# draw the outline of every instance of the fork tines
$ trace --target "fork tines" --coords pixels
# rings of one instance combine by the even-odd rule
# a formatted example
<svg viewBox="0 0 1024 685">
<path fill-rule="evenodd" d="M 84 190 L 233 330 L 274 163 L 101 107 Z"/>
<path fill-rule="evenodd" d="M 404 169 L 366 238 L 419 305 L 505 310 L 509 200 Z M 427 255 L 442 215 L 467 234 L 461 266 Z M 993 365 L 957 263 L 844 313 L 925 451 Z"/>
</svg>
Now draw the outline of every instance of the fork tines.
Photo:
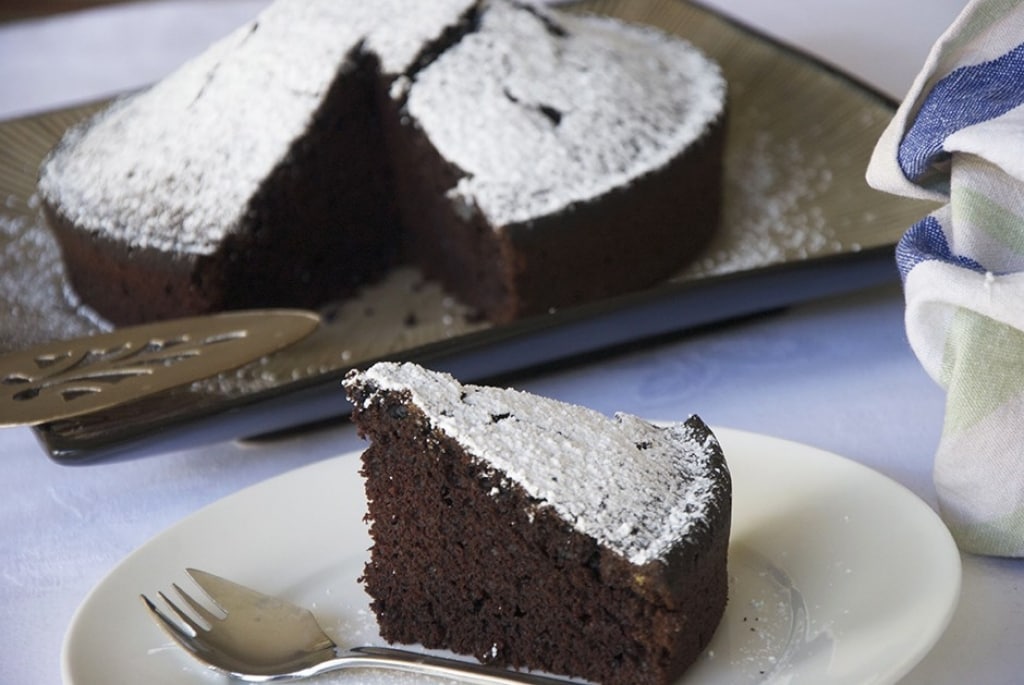
<svg viewBox="0 0 1024 685">
<path fill-rule="evenodd" d="M 206 607 L 176 583 L 172 583 L 172 588 L 182 603 L 188 607 L 189 612 L 161 590 L 157 593 L 163 605 L 169 608 L 177 618 L 177 621 L 156 603 L 143 593 L 140 597 L 152 615 L 156 617 L 163 628 L 178 642 L 194 652 L 193 638 L 201 633 L 209 630 L 213 623 L 224 618 Z M 207 596 L 207 600 L 217 607 L 215 602 Z"/>
</svg>

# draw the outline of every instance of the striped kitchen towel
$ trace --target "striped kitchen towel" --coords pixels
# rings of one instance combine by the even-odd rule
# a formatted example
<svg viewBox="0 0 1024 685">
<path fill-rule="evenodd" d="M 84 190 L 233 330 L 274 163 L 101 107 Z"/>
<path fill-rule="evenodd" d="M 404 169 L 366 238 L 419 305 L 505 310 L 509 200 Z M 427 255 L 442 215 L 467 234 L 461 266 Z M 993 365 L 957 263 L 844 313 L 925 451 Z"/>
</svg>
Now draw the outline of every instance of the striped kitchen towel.
<svg viewBox="0 0 1024 685">
<path fill-rule="evenodd" d="M 934 475 L 941 513 L 963 550 L 999 556 L 1024 556 L 1024 0 L 972 0 L 933 48 L 923 69 L 875 149 L 866 175 L 871 186 L 896 194 L 940 201 L 943 206 L 908 229 L 898 244 L 896 258 L 904 282 L 907 336 L 923 367 L 947 392 L 943 431 L 934 464 Z"/>
</svg>

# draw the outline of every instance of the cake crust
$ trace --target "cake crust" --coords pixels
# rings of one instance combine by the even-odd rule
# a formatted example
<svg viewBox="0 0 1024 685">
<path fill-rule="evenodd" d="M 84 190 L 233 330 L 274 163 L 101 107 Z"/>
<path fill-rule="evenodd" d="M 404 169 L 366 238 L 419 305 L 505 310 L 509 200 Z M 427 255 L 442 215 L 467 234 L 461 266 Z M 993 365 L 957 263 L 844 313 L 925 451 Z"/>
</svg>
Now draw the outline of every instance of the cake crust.
<svg viewBox="0 0 1024 685">
<path fill-rule="evenodd" d="M 650 493 L 644 515 L 628 521 L 616 509 L 615 494 L 592 482 L 540 488 L 530 481 L 547 478 L 543 469 L 513 476 L 516 466 L 499 467 L 502 437 L 489 435 L 495 426 L 533 417 L 522 415 L 532 396 L 459 385 L 452 378 L 416 370 L 412 365 L 377 365 L 364 375 L 355 372 L 345 380 L 359 430 L 372 441 L 362 457 L 373 545 L 363 578 L 384 639 L 465 653 L 487 662 L 581 677 L 601 683 L 671 683 L 698 655 L 710 639 L 723 613 L 727 592 L 726 561 L 730 518 L 728 469 L 710 430 L 696 417 L 669 428 L 657 428 L 632 417 L 604 418 L 611 430 L 642 436 L 639 451 L 657 450 L 660 439 L 686 444 L 695 463 L 676 476 L 689 480 L 683 502 L 656 503 L 665 493 Z M 465 424 L 458 432 L 433 401 L 424 401 L 424 384 L 438 380 L 454 393 L 451 413 L 476 415 L 465 407 L 491 400 L 479 435 Z M 570 479 L 579 474 L 576 450 L 544 448 L 543 457 L 559 458 L 564 466 L 552 472 Z M 556 439 L 545 427 L 522 436 L 525 460 L 536 464 L 535 444 Z M 581 498 L 569 493 L 578 487 L 592 491 L 582 499 L 599 502 L 591 512 L 559 501 Z M 600 440 L 588 459 L 610 461 L 615 469 L 625 468 Z M 586 410 L 572 408 L 569 415 L 585 415 L 584 424 L 599 420 Z M 535 398 L 544 414 L 561 403 Z M 511 396 L 507 411 L 492 410 Z M 636 484 L 627 473 L 623 478 L 631 489 Z M 582 470 L 600 474 L 595 463 Z"/>
</svg>

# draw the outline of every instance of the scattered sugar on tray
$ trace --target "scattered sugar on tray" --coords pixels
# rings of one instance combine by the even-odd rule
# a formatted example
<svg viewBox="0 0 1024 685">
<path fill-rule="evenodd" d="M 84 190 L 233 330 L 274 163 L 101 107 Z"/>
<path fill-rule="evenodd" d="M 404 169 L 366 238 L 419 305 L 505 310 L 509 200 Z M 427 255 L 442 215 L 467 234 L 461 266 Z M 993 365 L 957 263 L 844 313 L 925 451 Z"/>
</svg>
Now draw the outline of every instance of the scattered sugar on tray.
<svg viewBox="0 0 1024 685">
<path fill-rule="evenodd" d="M 28 344 L 89 334 L 104 329 L 103 322 L 85 317 L 71 317 L 77 311 L 75 302 L 68 295 L 65 280 L 59 276 L 63 266 L 56 243 L 51 233 L 37 220 L 0 213 L 0 224 L 3 235 L 0 241 L 0 293 L 18 293 L 17 300 L 9 303 L 12 309 L 6 314 L 20 325 L 0 330 L 0 346 L 9 349 L 25 348 Z"/>
<path fill-rule="evenodd" d="M 720 232 L 707 253 L 684 271 L 684 277 L 691 278 L 730 273 L 782 262 L 794 258 L 807 258 L 843 251 L 843 244 L 836 236 L 836 227 L 828 224 L 820 199 L 834 187 L 834 179 L 829 159 L 823 153 L 806 151 L 799 140 L 778 137 L 775 133 L 764 130 L 752 135 L 750 145 L 743 149 L 741 163 L 730 164 L 726 180 L 726 200 Z"/>
<path fill-rule="evenodd" d="M 546 503 L 583 533 L 592 536 L 638 565 L 657 559 L 673 545 L 703 525 L 704 503 L 714 497 L 714 480 L 708 476 L 717 442 L 712 438 L 701 441 L 687 425 L 654 426 L 634 416 L 619 413 L 612 419 L 598 412 L 513 390 L 462 385 L 449 375 L 430 372 L 413 364 L 376 364 L 366 372 L 366 380 L 384 390 L 407 390 L 436 427 L 463 443 L 470 451 L 486 459 L 486 465 L 506 474 L 534 497 Z M 533 448 L 523 449 L 525 432 Z"/>
<path fill-rule="evenodd" d="M 0 214 L 0 235 L 9 238 L 22 234 L 25 230 L 29 223 L 29 219 L 23 216 Z"/>
</svg>

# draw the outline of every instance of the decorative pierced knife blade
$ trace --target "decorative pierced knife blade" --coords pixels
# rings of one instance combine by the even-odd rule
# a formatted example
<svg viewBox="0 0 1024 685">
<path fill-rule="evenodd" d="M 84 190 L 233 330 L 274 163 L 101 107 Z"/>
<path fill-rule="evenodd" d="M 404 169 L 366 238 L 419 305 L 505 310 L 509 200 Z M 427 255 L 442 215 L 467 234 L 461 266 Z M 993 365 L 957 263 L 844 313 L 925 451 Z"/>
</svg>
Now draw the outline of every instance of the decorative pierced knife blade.
<svg viewBox="0 0 1024 685">
<path fill-rule="evenodd" d="M 290 345 L 312 333 L 320 322 L 316 313 L 300 310 L 259 310 L 180 319 L 119 329 L 110 333 L 49 344 L 0 357 L 0 426 L 35 425 L 94 412 L 236 368 Z"/>
</svg>

